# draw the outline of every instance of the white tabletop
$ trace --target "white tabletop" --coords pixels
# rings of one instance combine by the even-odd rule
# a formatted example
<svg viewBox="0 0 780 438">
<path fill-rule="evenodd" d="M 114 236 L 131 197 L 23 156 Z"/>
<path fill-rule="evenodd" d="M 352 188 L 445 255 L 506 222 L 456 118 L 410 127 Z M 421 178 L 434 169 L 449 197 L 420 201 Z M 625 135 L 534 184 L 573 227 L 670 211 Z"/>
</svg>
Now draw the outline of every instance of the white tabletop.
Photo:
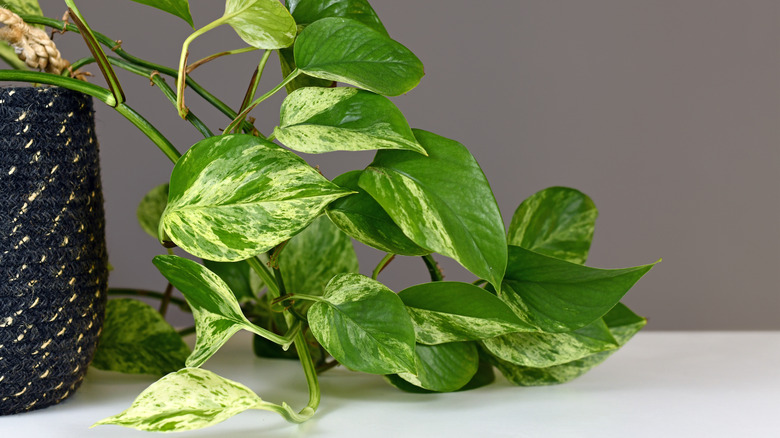
<svg viewBox="0 0 780 438">
<path fill-rule="evenodd" d="M 427 395 L 405 394 L 385 384 L 381 377 L 350 372 L 340 367 L 321 375 L 322 403 L 316 417 L 302 425 L 292 425 L 271 412 L 248 411 L 208 429 L 176 435 L 186 437 L 404 437 L 600 437 L 780 437 L 780 332 L 642 332 L 599 367 L 575 381 L 559 386 L 527 388 L 513 386 L 500 376 L 491 386 L 463 393 Z M 145 376 L 128 376 L 91 369 L 80 391 L 60 405 L 20 415 L 0 417 L 0 437 L 151 437 L 147 433 L 110 425 L 87 429 L 93 422 L 124 410 L 154 378 Z M 305 383 L 300 367 L 296 362 L 253 358 L 249 337 L 238 336 L 204 366 L 223 376 L 243 383 L 271 402 L 287 401 L 296 408 L 303 406 L 307 398 Z"/>
</svg>

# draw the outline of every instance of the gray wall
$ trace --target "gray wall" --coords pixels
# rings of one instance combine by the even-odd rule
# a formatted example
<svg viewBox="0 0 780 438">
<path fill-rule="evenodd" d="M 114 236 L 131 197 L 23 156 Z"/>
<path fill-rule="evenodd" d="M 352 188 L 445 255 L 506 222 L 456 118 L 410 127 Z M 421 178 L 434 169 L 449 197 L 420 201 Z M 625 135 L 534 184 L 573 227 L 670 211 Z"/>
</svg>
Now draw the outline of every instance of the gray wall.
<svg viewBox="0 0 780 438">
<path fill-rule="evenodd" d="M 780 98 L 780 3 L 775 0 L 574 0 L 556 1 L 374 0 L 374 6 L 393 36 L 424 60 L 427 75 L 417 89 L 394 100 L 413 125 L 457 140 L 470 147 L 490 180 L 507 221 L 520 201 L 538 190 L 553 185 L 573 186 L 591 195 L 601 212 L 589 264 L 598 267 L 622 267 L 665 259 L 627 295 L 626 302 L 638 312 L 649 317 L 651 329 L 780 329 L 780 298 L 776 278 L 780 264 L 779 133 Z M 164 282 L 149 261 L 163 250 L 135 224 L 135 206 L 146 191 L 165 181 L 171 166 L 146 138 L 110 109 L 99 104 L 98 111 L 112 272 L 111 285 L 163 289 Z M 191 30 L 182 21 L 129 1 L 81 0 L 77 2 L 93 27 L 125 42 L 125 50 L 170 66 L 177 62 L 181 43 Z M 183 151 L 199 138 L 189 125 L 176 118 L 171 106 L 145 79 L 122 73 L 129 103 L 157 124 Z M 233 106 L 237 107 L 258 57 L 251 53 L 202 67 L 193 76 Z M 329 177 L 369 163 L 372 154 L 332 154 L 306 157 Z M 424 267 L 415 259 L 399 260 L 379 278 L 396 289 L 427 279 Z M 223 27 L 196 41 L 190 60 L 242 45 L 230 29 Z M 193 14 L 199 27 L 220 15 L 218 0 L 192 0 Z M 279 96 L 255 112 L 259 127 L 269 133 L 278 119 Z M 228 121 L 187 92 L 190 108 L 213 125 L 223 127 Z M 87 54 L 78 36 L 67 35 L 55 39 L 71 60 Z M 449 280 L 471 278 L 453 263 L 441 260 Z M 56 0 L 40 1 L 49 16 L 60 16 L 65 4 Z M 361 249 L 365 272 L 370 270 L 382 254 Z M 269 89 L 281 79 L 273 66 L 261 86 Z"/>
</svg>

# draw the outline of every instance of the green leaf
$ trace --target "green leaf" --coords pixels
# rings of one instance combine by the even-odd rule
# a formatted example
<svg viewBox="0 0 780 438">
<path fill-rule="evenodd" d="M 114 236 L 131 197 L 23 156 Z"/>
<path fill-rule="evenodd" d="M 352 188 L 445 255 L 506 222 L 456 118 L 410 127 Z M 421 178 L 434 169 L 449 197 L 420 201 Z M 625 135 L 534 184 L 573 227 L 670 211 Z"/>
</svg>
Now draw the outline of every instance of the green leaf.
<svg viewBox="0 0 780 438">
<path fill-rule="evenodd" d="M 184 367 L 185 361 L 190 354 L 190 350 L 176 331 L 157 311 L 147 304 L 133 299 L 112 299 L 107 303 L 100 341 L 91 365 L 99 369 L 124 373 L 163 375 Z"/>
<path fill-rule="evenodd" d="M 454 259 L 478 277 L 486 279 L 498 288 L 504 275 L 507 261 L 505 230 L 500 212 L 488 182 L 477 162 L 462 144 L 422 130 L 413 130 L 417 139 L 430 156 L 404 151 L 379 151 L 374 160 L 360 178 L 359 183 L 384 209 L 409 238 L 418 245 Z"/>
<path fill-rule="evenodd" d="M 280 125 L 274 131 L 275 137 L 288 148 L 305 153 L 322 153 L 334 151 L 351 151 L 385 149 L 411 150 L 426 154 L 425 150 L 419 145 L 404 116 L 390 100 L 384 97 L 370 92 L 346 87 L 330 88 L 306 87 L 295 91 L 286 98 L 281 107 Z"/>
<path fill-rule="evenodd" d="M 536 330 L 518 318 L 510 308 L 498 298 L 484 289 L 467 283 L 449 282 L 442 281 L 423 284 L 411 287 L 399 292 L 399 296 L 405 304 L 415 326 L 417 342 L 425 344 L 439 344 L 456 341 L 478 340 L 520 331 L 531 331 Z"/>
<path fill-rule="evenodd" d="M 387 32 L 379 19 L 367 1 L 363 0 L 292 0 L 287 2 L 287 6 L 300 29 L 322 18 L 333 17 L 349 18 L 357 20 L 386 35 Z M 335 86 L 335 82 L 331 80 L 324 80 L 301 74 L 285 86 L 288 93 L 304 87 L 328 87 Z M 279 50 L 279 55 L 283 77 L 287 77 L 296 67 L 293 48 L 287 48 Z"/>
<path fill-rule="evenodd" d="M 176 244 L 195 256 L 216 261 L 239 261 L 255 256 L 292 237 L 314 220 L 330 202 L 349 193 L 328 181 L 296 155 L 258 137 L 240 134 L 206 138 L 194 145 L 177 163 L 171 175 L 169 199 L 160 227 Z"/>
<path fill-rule="evenodd" d="M 280 255 L 279 264 L 284 284 L 288 293 L 302 293 L 310 295 L 322 295 L 328 282 L 337 274 L 359 273 L 358 259 L 353 247 L 351 239 L 338 228 L 332 224 L 326 216 L 320 216 L 303 231 L 291 239 Z"/>
<path fill-rule="evenodd" d="M 523 321 L 546 332 L 555 333 L 568 332 L 584 327 L 607 313 L 643 275 L 652 268 L 654 264 L 622 269 L 599 269 L 568 262 L 536 253 L 517 246 L 509 246 L 509 262 L 504 283 L 498 296 L 507 303 Z"/>
<path fill-rule="evenodd" d="M 305 26 L 315 22 L 320 19 L 331 17 L 349 18 L 360 22 L 368 26 L 377 31 L 386 35 L 387 31 L 374 10 L 366 0 L 287 0 L 287 6 L 291 13 L 297 24 Z"/>
<path fill-rule="evenodd" d="M 221 377 L 211 371 L 195 368 L 186 368 L 161 378 L 142 392 L 128 409 L 119 414 L 102 420 L 93 425 L 117 425 L 152 432 L 168 432 L 194 430 L 214 425 L 249 409 L 259 409 L 277 412 L 287 417 L 295 414 L 286 405 L 280 406 L 265 402 L 256 394 L 244 385 Z"/>
<path fill-rule="evenodd" d="M 219 276 L 226 284 L 240 303 L 247 300 L 253 300 L 256 296 L 257 285 L 253 286 L 253 282 L 263 282 L 253 271 L 246 261 L 234 262 L 218 262 L 207 260 L 203 260 L 204 266 L 211 271 Z"/>
<path fill-rule="evenodd" d="M 149 191 L 140 202 L 137 208 L 136 213 L 138 221 L 142 229 L 148 234 L 157 239 L 158 234 L 160 219 L 167 205 L 169 186 L 167 183 L 158 186 Z"/>
<path fill-rule="evenodd" d="M 509 380 L 517 385 L 528 386 L 550 385 L 568 382 L 582 375 L 605 360 L 617 350 L 613 349 L 595 354 L 567 363 L 544 368 L 538 368 L 519 366 L 503 360 L 483 351 L 481 355 L 495 366 Z M 613 336 L 622 347 L 647 323 L 645 319 L 635 314 L 622 303 L 618 303 L 603 319 Z"/>
<path fill-rule="evenodd" d="M 242 40 L 251 46 L 261 49 L 266 49 L 270 50 L 283 48 L 292 45 L 296 37 L 297 29 L 295 21 L 286 8 L 278 0 L 227 0 L 223 20 L 233 28 Z"/>
<path fill-rule="evenodd" d="M 611 334 L 609 329 L 601 318 L 587 326 L 569 333 L 515 333 L 482 340 L 482 344 L 490 353 L 499 358 L 517 365 L 532 367 L 548 367 L 573 361 L 593 354 L 618 348 L 618 343 Z"/>
<path fill-rule="evenodd" d="M 194 23 L 191 14 L 188 0 L 132 0 L 138 3 L 154 7 L 179 17 L 186 21 L 190 26 L 194 28 Z"/>
<path fill-rule="evenodd" d="M 350 369 L 373 374 L 391 374 L 401 372 L 415 372 L 414 347 L 414 328 L 402 302 L 395 293 L 377 281 L 357 274 L 344 274 L 334 277 L 328 285 L 322 301 L 317 302 L 309 309 L 308 317 L 311 330 L 322 346 L 340 363 Z"/>
<path fill-rule="evenodd" d="M 306 27 L 298 37 L 294 47 L 294 56 L 296 65 L 302 72 L 314 77 L 347 83 L 387 96 L 394 96 L 406 93 L 418 85 L 424 73 L 423 64 L 411 51 L 386 35 L 360 22 L 346 18 L 323 18 Z"/>
<path fill-rule="evenodd" d="M 468 342 L 457 342 L 437 345 L 427 345 L 417 344 L 415 351 L 417 374 L 400 373 L 399 377 L 417 386 L 436 392 L 451 392 L 459 389 L 468 383 L 477 372 L 479 361 L 477 349 L 474 343 Z"/>
<path fill-rule="evenodd" d="M 173 255 L 161 255 L 154 258 L 153 263 L 163 275 L 184 295 L 192 310 L 195 321 L 197 338 L 194 351 L 186 361 L 187 367 L 198 367 L 211 357 L 233 334 L 242 329 L 261 334 L 262 329 L 249 322 L 243 314 L 234 294 L 220 277 L 203 266 L 193 261 Z"/>
<path fill-rule="evenodd" d="M 522 247 L 538 253 L 575 263 L 584 264 L 587 257 L 594 231 L 598 212 L 592 200 L 584 194 L 574 189 L 563 187 L 551 187 L 538 192 L 522 202 L 516 211 L 509 226 L 508 237 L 508 244 Z"/>
<path fill-rule="evenodd" d="M 430 252 L 411 241 L 393 221 L 384 209 L 369 195 L 358 184 L 362 171 L 357 170 L 346 173 L 335 178 L 332 182 L 343 188 L 357 192 L 346 197 L 337 200 L 328 205 L 326 212 L 331 221 L 353 238 L 367 245 L 389 253 L 410 256 L 419 256 L 429 254 Z"/>
</svg>

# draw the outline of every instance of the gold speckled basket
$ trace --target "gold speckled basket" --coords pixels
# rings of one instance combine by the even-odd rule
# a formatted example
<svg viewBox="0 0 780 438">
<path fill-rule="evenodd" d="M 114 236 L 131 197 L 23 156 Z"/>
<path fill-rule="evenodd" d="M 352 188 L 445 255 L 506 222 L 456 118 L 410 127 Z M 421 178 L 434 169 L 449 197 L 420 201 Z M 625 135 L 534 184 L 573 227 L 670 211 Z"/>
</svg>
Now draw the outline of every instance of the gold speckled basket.
<svg viewBox="0 0 780 438">
<path fill-rule="evenodd" d="M 64 89 L 47 87 L 0 88 L 0 91 L 0 280 L 0 415 L 17 413 L 45 407 L 60 402 L 74 392 L 82 381 L 95 350 L 102 325 L 107 285 L 107 258 L 105 244 L 103 201 L 99 171 L 98 149 L 94 131 L 94 116 L 91 97 Z"/>
</svg>

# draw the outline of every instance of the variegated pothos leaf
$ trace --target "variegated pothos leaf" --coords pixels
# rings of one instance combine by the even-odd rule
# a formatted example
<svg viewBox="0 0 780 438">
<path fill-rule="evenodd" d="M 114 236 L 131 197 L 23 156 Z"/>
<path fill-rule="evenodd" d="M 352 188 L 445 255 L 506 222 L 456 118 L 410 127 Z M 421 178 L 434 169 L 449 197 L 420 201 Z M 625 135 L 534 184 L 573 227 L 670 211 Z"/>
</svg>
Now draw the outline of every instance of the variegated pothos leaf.
<svg viewBox="0 0 780 438">
<path fill-rule="evenodd" d="M 614 349 L 597 353 L 566 363 L 543 368 L 519 366 L 488 353 L 480 354 L 497 368 L 509 381 L 522 386 L 534 386 L 560 384 L 575 379 L 601 363 L 618 349 Z M 646 324 L 647 320 L 635 314 L 622 303 L 618 303 L 603 319 L 604 323 L 609 327 L 611 334 L 621 347 L 627 343 Z"/>
<path fill-rule="evenodd" d="M 298 37 L 294 46 L 294 59 L 299 70 L 313 77 L 346 83 L 387 96 L 395 96 L 406 93 L 418 85 L 424 74 L 423 64 L 410 50 L 388 36 L 361 22 L 347 18 L 330 17 L 320 19 L 307 26 Z"/>
<path fill-rule="evenodd" d="M 296 90 L 286 98 L 281 107 L 280 125 L 274 131 L 276 138 L 284 145 L 294 150 L 307 153 L 323 153 L 333 151 L 350 151 L 384 149 L 412 150 L 424 154 L 425 150 L 418 143 L 404 116 L 390 100 L 377 94 L 354 88 L 343 87 L 333 88 L 308 87 Z"/>
<path fill-rule="evenodd" d="M 185 251 L 202 258 L 217 261 L 238 261 L 253 257 L 270 249 L 298 233 L 319 215 L 327 204 L 350 193 L 327 180 L 298 156 L 274 144 L 250 135 L 237 134 L 207 138 L 194 145 L 177 163 L 171 175 L 168 203 L 160 224 L 160 236 L 166 235 Z"/>
<path fill-rule="evenodd" d="M 192 310 L 195 320 L 197 340 L 194 350 L 185 363 L 190 367 L 198 367 L 214 354 L 233 334 L 242 329 L 257 333 L 259 328 L 246 319 L 234 294 L 220 277 L 201 265 L 188 259 L 172 255 L 161 255 L 154 258 L 153 263 L 163 275 L 184 295 Z"/>
<path fill-rule="evenodd" d="M 261 49 L 273 50 L 287 47 L 293 44 L 297 31 L 296 23 L 286 8 L 277 0 L 227 0 L 223 18 L 236 32 L 242 40 L 251 46 Z"/>
<path fill-rule="evenodd" d="M 508 243 L 556 258 L 579 264 L 585 264 L 595 228 L 595 223 L 598 213 L 594 203 L 588 196 L 574 189 L 563 187 L 552 187 L 540 191 L 523 201 L 514 214 L 508 230 Z"/>
<path fill-rule="evenodd" d="M 502 217 L 491 188 L 479 165 L 469 151 L 461 143 L 421 130 L 414 130 L 417 141 L 428 151 L 429 157 L 406 151 L 380 150 L 371 164 L 360 177 L 359 185 L 376 200 L 410 239 L 420 246 L 452 258 L 477 276 L 486 279 L 498 289 L 506 270 L 507 254 L 506 236 Z"/>
<path fill-rule="evenodd" d="M 417 367 L 417 374 L 405 373 L 398 373 L 399 377 L 414 385 L 431 391 L 442 392 L 450 392 L 458 390 L 469 382 L 478 370 L 479 360 L 477 349 L 473 342 L 456 342 L 436 345 L 426 345 L 418 344 L 415 349 L 415 356 Z"/>
<path fill-rule="evenodd" d="M 133 299 L 112 299 L 107 302 L 102 332 L 99 344 L 91 365 L 99 369 L 124 373 L 162 375 L 175 371 L 185 366 L 185 361 L 190 354 L 190 350 L 175 329 L 153 308 L 147 304 Z"/>
<path fill-rule="evenodd" d="M 596 353 L 617 349 L 619 345 L 604 322 L 601 318 L 587 326 L 568 333 L 514 333 L 483 340 L 481 342 L 485 349 L 497 357 L 514 364 L 529 367 L 548 367 L 574 361 Z"/>
<path fill-rule="evenodd" d="M 398 294 L 404 303 L 414 323 L 417 342 L 424 344 L 439 344 L 452 342 L 484 339 L 521 331 L 535 331 L 536 329 L 519 319 L 505 303 L 495 296 L 482 288 L 466 283 L 440 281 L 418 285 L 403 290 Z"/>
<path fill-rule="evenodd" d="M 169 374 L 151 385 L 136 398 L 131 407 L 119 414 L 102 420 L 93 425 L 117 425 L 152 432 L 177 432 L 198 429 L 214 425 L 249 409 L 258 409 L 274 411 L 286 416 L 284 407 L 265 402 L 249 388 L 237 382 L 223 378 L 210 371 L 197 368 L 186 368 Z"/>
<path fill-rule="evenodd" d="M 322 301 L 318 301 L 309 309 L 308 318 L 312 332 L 321 345 L 341 364 L 353 370 L 375 374 L 391 374 L 401 372 L 415 373 L 414 346 L 414 328 L 402 302 L 394 292 L 375 280 L 356 274 L 344 274 L 334 277 L 328 284 Z"/>
<path fill-rule="evenodd" d="M 356 170 L 341 175 L 333 179 L 334 183 L 345 189 L 354 190 L 356 193 L 337 200 L 328 205 L 326 212 L 330 220 L 350 236 L 364 244 L 392 254 L 411 256 L 419 256 L 429 254 L 429 250 L 422 248 L 410 240 L 376 201 L 358 185 L 362 171 Z"/>
</svg>

